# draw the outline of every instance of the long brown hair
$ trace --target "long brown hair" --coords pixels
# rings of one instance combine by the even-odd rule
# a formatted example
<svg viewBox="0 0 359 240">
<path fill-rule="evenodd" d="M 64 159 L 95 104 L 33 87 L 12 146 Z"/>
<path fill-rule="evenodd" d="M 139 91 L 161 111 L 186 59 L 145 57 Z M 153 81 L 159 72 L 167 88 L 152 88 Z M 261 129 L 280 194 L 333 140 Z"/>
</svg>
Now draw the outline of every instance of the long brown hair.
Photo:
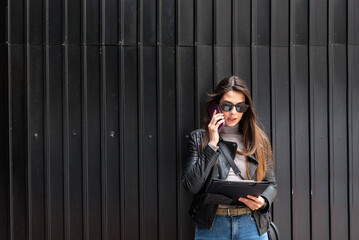
<svg viewBox="0 0 359 240">
<path fill-rule="evenodd" d="M 239 154 L 246 156 L 254 154 L 258 162 L 258 166 L 256 172 L 256 181 L 262 181 L 265 176 L 267 168 L 267 157 L 271 158 L 271 164 L 273 164 L 272 150 L 270 142 L 267 136 L 262 129 L 258 126 L 256 114 L 255 114 L 250 93 L 244 81 L 237 76 L 232 76 L 224 79 L 219 82 L 213 94 L 208 94 L 209 97 L 205 106 L 206 110 L 210 104 L 214 102 L 218 103 L 225 93 L 232 91 L 237 91 L 243 93 L 245 97 L 245 103 L 249 105 L 249 107 L 242 117 L 238 126 L 239 130 L 243 136 L 243 143 L 244 149 L 241 151 L 237 150 Z M 207 110 L 203 121 L 203 128 L 208 132 L 208 125 L 211 119 L 211 117 Z M 208 144 L 209 140 L 208 133 L 202 146 L 203 149 Z M 248 174 L 248 163 L 247 165 L 247 176 Z"/>
</svg>

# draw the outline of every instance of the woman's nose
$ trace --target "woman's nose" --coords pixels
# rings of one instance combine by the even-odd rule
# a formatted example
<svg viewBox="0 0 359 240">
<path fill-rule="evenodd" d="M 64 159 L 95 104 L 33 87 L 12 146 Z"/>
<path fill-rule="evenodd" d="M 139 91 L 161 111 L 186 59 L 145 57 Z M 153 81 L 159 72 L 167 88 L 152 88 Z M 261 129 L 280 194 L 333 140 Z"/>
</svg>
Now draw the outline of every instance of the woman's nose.
<svg viewBox="0 0 359 240">
<path fill-rule="evenodd" d="M 230 114 L 235 114 L 236 113 L 236 109 L 235 106 L 233 106 L 230 112 L 232 113 Z"/>
</svg>

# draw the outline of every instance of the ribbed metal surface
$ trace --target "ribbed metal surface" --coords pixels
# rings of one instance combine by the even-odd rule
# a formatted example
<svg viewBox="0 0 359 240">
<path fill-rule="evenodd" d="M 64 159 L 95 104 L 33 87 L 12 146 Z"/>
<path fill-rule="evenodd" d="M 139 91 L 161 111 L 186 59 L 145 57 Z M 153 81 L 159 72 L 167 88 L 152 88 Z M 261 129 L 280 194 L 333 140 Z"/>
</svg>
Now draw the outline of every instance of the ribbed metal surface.
<svg viewBox="0 0 359 240">
<path fill-rule="evenodd" d="M 1 151 L 8 160 L 0 161 L 0 235 L 5 239 L 15 240 L 20 239 L 192 239 L 194 227 L 188 213 L 192 197 L 181 186 L 182 165 L 186 148 L 185 135 L 194 129 L 200 127 L 206 96 L 222 78 L 232 74 L 241 76 L 250 87 L 259 119 L 273 144 L 278 191 L 278 196 L 273 208 L 273 217 L 279 228 L 282 239 L 358 239 L 359 193 L 359 108 L 359 2 L 355 0 L 318 0 L 314 1 L 292 0 L 165 0 L 81 0 L 36 0 L 0 2 L 1 16 L 7 16 L 0 21 L 1 133 Z"/>
</svg>

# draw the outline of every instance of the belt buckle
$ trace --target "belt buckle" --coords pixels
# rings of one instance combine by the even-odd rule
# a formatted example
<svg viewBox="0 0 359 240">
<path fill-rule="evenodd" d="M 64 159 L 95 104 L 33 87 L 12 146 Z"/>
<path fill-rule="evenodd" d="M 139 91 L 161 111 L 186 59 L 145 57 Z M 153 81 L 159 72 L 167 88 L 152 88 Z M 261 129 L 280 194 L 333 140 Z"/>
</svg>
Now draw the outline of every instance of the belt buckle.
<svg viewBox="0 0 359 240">
<path fill-rule="evenodd" d="M 227 207 L 227 215 L 230 216 L 231 216 L 230 211 L 229 207 L 228 209 Z"/>
</svg>

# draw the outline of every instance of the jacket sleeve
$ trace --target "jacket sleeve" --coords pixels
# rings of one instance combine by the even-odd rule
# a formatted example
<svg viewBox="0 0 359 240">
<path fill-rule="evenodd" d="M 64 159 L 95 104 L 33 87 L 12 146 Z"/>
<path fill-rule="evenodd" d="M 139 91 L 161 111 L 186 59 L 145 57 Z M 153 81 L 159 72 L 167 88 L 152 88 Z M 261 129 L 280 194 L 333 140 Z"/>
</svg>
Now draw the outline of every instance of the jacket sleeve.
<svg viewBox="0 0 359 240">
<path fill-rule="evenodd" d="M 268 202 L 269 206 L 272 204 L 277 194 L 277 183 L 275 177 L 273 168 L 271 162 L 271 160 L 268 156 L 267 158 L 267 168 L 266 175 L 264 179 L 265 181 L 269 181 L 270 183 L 270 184 L 267 188 L 262 194 L 262 197 L 265 197 Z"/>
<path fill-rule="evenodd" d="M 220 152 L 214 151 L 208 144 L 201 153 L 199 151 L 196 144 L 196 136 L 192 133 L 191 136 L 187 138 L 187 148 L 186 155 L 183 172 L 182 181 L 184 188 L 188 191 L 193 194 L 197 194 L 201 189 L 205 183 L 207 178 L 209 175 L 213 166 L 219 155 Z"/>
</svg>

